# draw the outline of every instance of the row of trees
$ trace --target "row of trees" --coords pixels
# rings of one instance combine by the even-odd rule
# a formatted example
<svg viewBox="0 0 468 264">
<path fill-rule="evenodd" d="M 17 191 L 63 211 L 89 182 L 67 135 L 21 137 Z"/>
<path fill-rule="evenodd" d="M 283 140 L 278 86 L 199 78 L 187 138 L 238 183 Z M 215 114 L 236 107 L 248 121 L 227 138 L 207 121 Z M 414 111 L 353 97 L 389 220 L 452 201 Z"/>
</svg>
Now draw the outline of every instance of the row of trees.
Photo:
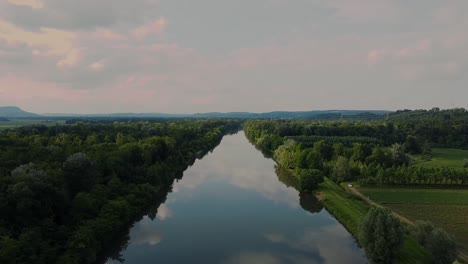
<svg viewBox="0 0 468 264">
<path fill-rule="evenodd" d="M 215 147 L 225 134 L 238 130 L 241 122 L 226 120 L 207 120 L 203 121 L 179 121 L 159 123 L 144 122 L 132 123 L 89 124 L 83 123 L 53 127 L 35 126 L 0 132 L 0 263 L 95 263 L 102 252 L 115 240 L 119 230 L 124 230 L 152 204 L 166 196 L 174 179 L 181 177 L 184 170 Z"/>
</svg>

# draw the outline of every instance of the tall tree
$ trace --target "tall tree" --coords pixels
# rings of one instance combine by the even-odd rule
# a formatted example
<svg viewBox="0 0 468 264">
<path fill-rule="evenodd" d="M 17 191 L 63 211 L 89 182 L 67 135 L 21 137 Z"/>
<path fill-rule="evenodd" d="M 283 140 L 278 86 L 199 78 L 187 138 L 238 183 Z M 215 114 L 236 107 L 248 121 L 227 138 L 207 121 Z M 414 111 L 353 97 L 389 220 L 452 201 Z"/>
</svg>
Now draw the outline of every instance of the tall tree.
<svg viewBox="0 0 468 264">
<path fill-rule="evenodd" d="M 387 264 L 394 263 L 395 257 L 403 242 L 404 236 L 404 232 L 401 223 L 388 209 L 377 207 L 373 207 L 363 219 L 360 228 L 359 239 L 365 251 L 368 258 L 371 263 L 379 263 Z"/>
<path fill-rule="evenodd" d="M 333 168 L 332 176 L 332 180 L 338 183 L 342 182 L 349 179 L 351 175 L 350 166 L 348 161 L 349 160 L 344 157 L 340 156 L 341 157 L 338 157 Z"/>
</svg>

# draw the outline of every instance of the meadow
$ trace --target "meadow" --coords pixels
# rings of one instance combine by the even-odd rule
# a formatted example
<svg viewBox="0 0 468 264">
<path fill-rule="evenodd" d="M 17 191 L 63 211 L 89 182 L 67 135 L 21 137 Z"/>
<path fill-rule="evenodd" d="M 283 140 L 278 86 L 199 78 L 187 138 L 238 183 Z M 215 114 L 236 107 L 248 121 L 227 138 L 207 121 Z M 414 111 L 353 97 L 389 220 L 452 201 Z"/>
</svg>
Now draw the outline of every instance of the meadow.
<svg viewBox="0 0 468 264">
<path fill-rule="evenodd" d="M 468 150 L 455 149 L 441 148 L 434 148 L 432 151 L 432 158 L 428 161 L 422 161 L 416 164 L 416 166 L 429 167 L 442 167 L 459 168 L 463 168 L 464 163 L 464 159 L 468 159 Z"/>
</svg>

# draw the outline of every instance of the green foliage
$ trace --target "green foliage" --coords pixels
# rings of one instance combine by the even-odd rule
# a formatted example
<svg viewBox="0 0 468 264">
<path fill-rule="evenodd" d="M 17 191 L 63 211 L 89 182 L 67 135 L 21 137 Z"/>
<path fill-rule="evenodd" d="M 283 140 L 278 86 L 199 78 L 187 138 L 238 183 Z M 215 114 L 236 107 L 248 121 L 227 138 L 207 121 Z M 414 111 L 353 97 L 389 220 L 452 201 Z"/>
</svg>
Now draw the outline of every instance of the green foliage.
<svg viewBox="0 0 468 264">
<path fill-rule="evenodd" d="M 443 230 L 439 228 L 434 228 L 427 239 L 426 246 L 427 250 L 431 253 L 432 258 L 432 262 L 436 264 L 449 264 L 453 263 L 456 259 L 456 246 L 454 241 L 452 237 Z"/>
<path fill-rule="evenodd" d="M 275 150 L 274 155 L 275 160 L 282 166 L 288 169 L 294 169 L 296 164 L 296 156 L 297 156 L 299 160 L 299 157 L 301 149 L 299 144 L 293 140 L 287 140 L 286 142 Z"/>
<path fill-rule="evenodd" d="M 304 170 L 300 170 L 298 176 L 300 180 L 301 190 L 307 192 L 308 192 L 312 191 L 316 189 L 320 183 L 324 181 L 324 177 L 322 172 L 320 170 L 312 169 L 306 169 Z"/>
<path fill-rule="evenodd" d="M 412 154 L 418 154 L 422 153 L 422 148 L 418 142 L 417 138 L 415 136 L 409 135 L 408 135 L 405 142 L 403 147 L 404 147 L 405 152 Z"/>
<path fill-rule="evenodd" d="M 408 164 L 409 160 L 409 159 L 404 150 L 404 148 L 402 145 L 398 144 L 394 144 L 391 149 L 392 157 L 393 160 L 399 165 L 403 165 Z"/>
<path fill-rule="evenodd" d="M 214 148 L 225 134 L 238 130 L 241 122 L 232 120 L 198 120 L 157 123 L 141 122 L 101 124 L 80 123 L 53 127 L 42 126 L 26 127 L 0 132 L 0 263 L 95 263 L 98 257 L 115 239 L 115 234 L 126 228 L 147 208 L 166 195 L 175 178 L 180 176 L 187 167 Z"/>
<path fill-rule="evenodd" d="M 351 172 L 349 162 L 347 158 L 339 156 L 334 165 L 332 175 L 332 180 L 336 182 L 336 183 L 340 183 L 347 180 L 351 177 Z"/>
<path fill-rule="evenodd" d="M 415 222 L 414 226 L 411 227 L 411 233 L 413 237 L 415 237 L 418 242 L 422 245 L 427 245 L 430 238 L 431 234 L 435 227 L 434 226 L 431 222 L 427 221 L 420 221 L 420 220 Z"/>
<path fill-rule="evenodd" d="M 404 234 L 403 228 L 399 220 L 391 214 L 392 213 L 387 209 L 372 207 L 362 221 L 359 235 L 361 244 L 363 247 L 370 262 L 375 263 L 393 263 L 403 242 Z"/>
<path fill-rule="evenodd" d="M 82 153 L 77 153 L 72 155 L 64 162 L 63 167 L 64 177 L 67 187 L 68 192 L 72 198 L 80 191 L 89 191 L 94 184 L 95 180 L 95 171 L 93 161 L 90 160 L 88 156 Z"/>
</svg>

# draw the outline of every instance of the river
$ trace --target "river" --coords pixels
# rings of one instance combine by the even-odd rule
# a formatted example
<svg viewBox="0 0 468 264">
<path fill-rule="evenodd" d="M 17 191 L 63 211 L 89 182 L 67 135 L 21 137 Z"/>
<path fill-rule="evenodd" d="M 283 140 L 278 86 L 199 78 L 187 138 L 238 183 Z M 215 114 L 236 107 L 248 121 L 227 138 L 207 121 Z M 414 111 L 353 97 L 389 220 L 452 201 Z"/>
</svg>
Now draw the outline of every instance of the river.
<svg viewBox="0 0 468 264">
<path fill-rule="evenodd" d="M 182 180 L 174 183 L 172 192 L 168 194 L 167 200 L 159 206 L 155 217 L 145 216 L 139 222 L 135 223 L 130 231 L 128 246 L 120 253 L 125 264 L 165 263 L 337 263 L 367 263 L 362 251 L 357 245 L 354 239 L 340 223 L 324 209 L 314 196 L 299 193 L 294 187 L 294 177 L 276 167 L 274 161 L 264 157 L 262 153 L 249 143 L 242 131 L 235 135 L 225 136 L 220 145 L 213 151 L 184 172 Z M 107 263 L 120 263 L 110 259 Z"/>
</svg>

